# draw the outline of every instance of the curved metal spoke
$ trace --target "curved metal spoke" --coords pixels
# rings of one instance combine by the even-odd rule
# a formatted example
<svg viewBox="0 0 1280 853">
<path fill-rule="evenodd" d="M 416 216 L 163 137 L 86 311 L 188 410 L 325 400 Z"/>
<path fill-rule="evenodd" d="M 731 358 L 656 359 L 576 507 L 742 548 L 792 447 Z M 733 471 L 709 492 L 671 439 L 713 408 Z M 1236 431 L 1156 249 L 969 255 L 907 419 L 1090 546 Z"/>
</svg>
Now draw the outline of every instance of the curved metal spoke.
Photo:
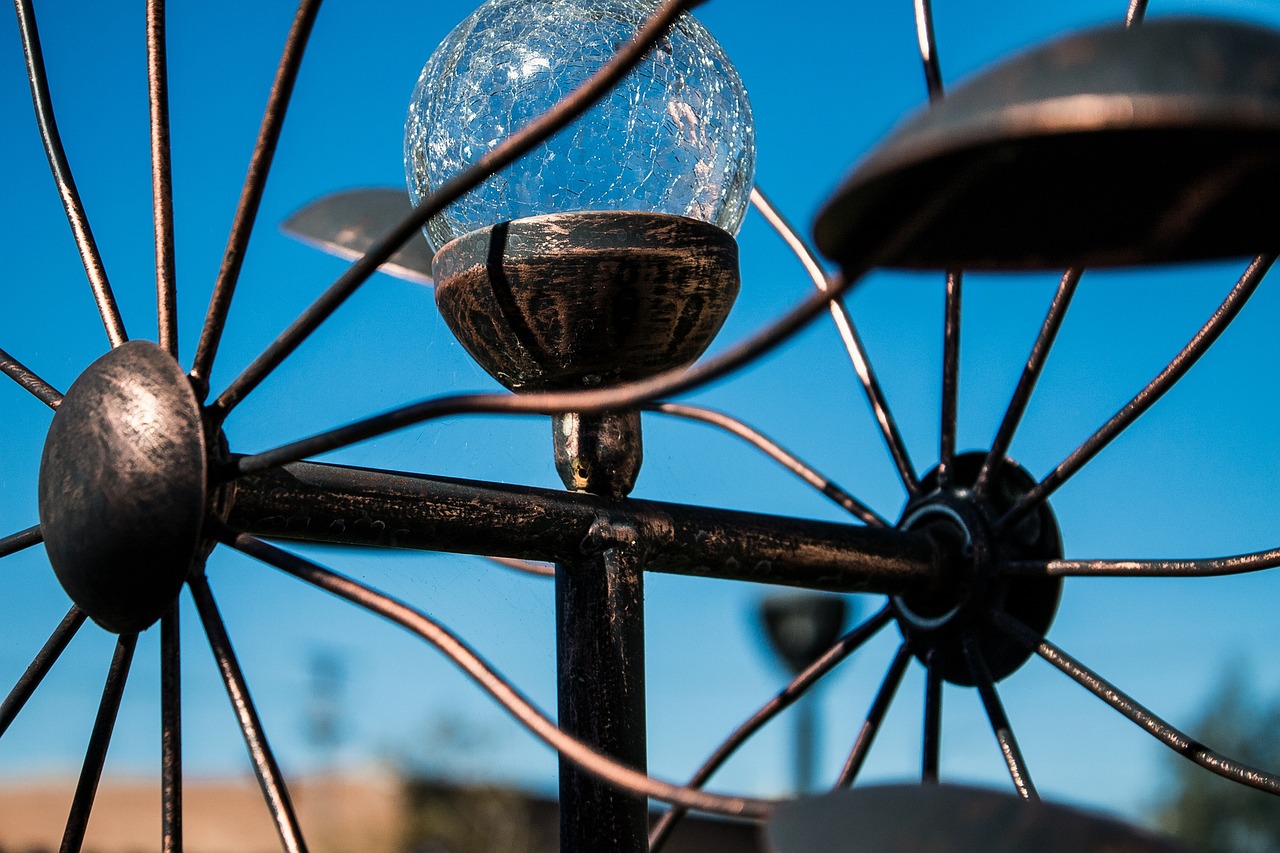
<svg viewBox="0 0 1280 853">
<path fill-rule="evenodd" d="M 933 15 L 930 0 L 914 0 L 914 12 L 919 50 L 923 66 L 929 97 L 931 102 L 942 98 L 944 93 L 933 23 Z"/>
<path fill-rule="evenodd" d="M 942 703 L 943 680 L 940 668 L 934 660 L 934 653 L 930 652 L 926 666 L 926 684 L 924 708 L 921 780 L 925 784 L 938 782 L 941 745 Z"/>
<path fill-rule="evenodd" d="M 957 424 L 961 315 L 962 274 L 958 272 L 949 272 L 946 277 L 945 298 L 944 343 L 941 406 L 940 447 L 938 473 L 938 482 L 942 487 L 950 486 L 955 457 Z M 924 4 L 928 0 L 918 0 Z"/>
<path fill-rule="evenodd" d="M 30 393 L 50 407 L 56 409 L 61 403 L 63 395 L 16 359 L 4 350 L 0 348 L 0 371 L 14 380 Z"/>
<path fill-rule="evenodd" d="M 990 613 L 993 623 L 1011 637 L 1034 651 L 1048 662 L 1171 749 L 1200 766 L 1220 776 L 1271 794 L 1280 795 L 1280 775 L 1250 767 L 1214 751 L 1169 724 L 1084 665 L 1019 621 L 999 611 Z"/>
<path fill-rule="evenodd" d="M 221 419 L 277 367 L 405 242 L 421 228 L 427 220 L 492 174 L 508 165 L 565 126 L 601 98 L 646 55 L 685 9 L 693 5 L 689 0 L 664 0 L 643 28 L 585 83 L 554 106 L 497 145 L 422 201 L 394 231 L 378 241 L 284 331 L 214 402 L 215 415 Z M 212 304 L 206 330 L 217 322 Z M 198 356 L 196 368 L 208 369 Z"/>
<path fill-rule="evenodd" d="M 911 658 L 911 652 L 905 642 L 900 645 L 870 708 L 849 755 L 836 782 L 836 787 L 847 787 L 853 783 L 863 765 L 880 727 L 901 682 Z"/>
<path fill-rule="evenodd" d="M 512 558 L 488 556 L 485 559 L 509 569 L 538 577 L 555 578 L 555 566 L 551 564 Z"/>
<path fill-rule="evenodd" d="M 179 609 L 176 600 L 170 610 L 161 618 L 161 711 L 162 733 L 162 853 L 181 853 L 183 846 L 181 694 L 181 678 Z"/>
<path fill-rule="evenodd" d="M 0 705 L 0 735 L 4 734 L 17 715 L 84 622 L 87 616 L 73 605 L 15 685 Z"/>
<path fill-rule="evenodd" d="M 300 0 L 290 28 L 272 86 L 233 221 L 224 255 L 207 312 L 191 371 L 202 398 L 207 392 L 208 375 L 214 361 L 258 210 L 305 48 L 320 5 L 320 0 Z"/>
<path fill-rule="evenodd" d="M 722 412 L 701 407 L 670 403 L 659 403 L 642 406 L 644 410 L 705 423 L 726 431 L 746 441 L 868 525 L 879 527 L 889 527 L 889 523 L 872 509 L 767 437 L 746 424 Z"/>
<path fill-rule="evenodd" d="M 1116 576 L 1140 577 L 1202 577 L 1238 574 L 1266 570 L 1280 566 L 1280 548 L 1232 556 L 1182 560 L 1170 559 L 1120 560 L 1119 559 L 1012 561 L 999 566 L 1001 573 L 1051 577 L 1082 576 L 1091 577 Z"/>
<path fill-rule="evenodd" d="M 207 581 L 203 575 L 194 575 L 187 580 L 239 724 L 265 800 L 283 847 L 287 853 L 304 853 L 307 849 L 283 778 L 266 738 L 243 676 Z"/>
<path fill-rule="evenodd" d="M 1056 338 L 1084 271 L 1081 267 L 1066 271 L 1060 282 L 998 429 L 973 486 L 974 494 L 981 497 L 985 495 L 996 467 L 1006 457 L 1014 435 L 1020 423 Z"/>
<path fill-rule="evenodd" d="M 1023 495 L 994 525 L 996 533 L 1003 532 L 1040 504 L 1172 388 L 1211 346 L 1242 309 L 1276 259 L 1276 255 L 1262 255 L 1254 259 L 1223 302 L 1190 341 L 1158 375 L 1119 411 L 1034 487 Z"/>
<path fill-rule="evenodd" d="M 986 714 L 991 725 L 1015 788 L 1021 797 L 1028 800 L 1039 800 L 1038 795 L 1027 770 L 1026 765 L 999 697 L 992 676 L 979 648 L 971 638 L 965 638 L 963 652 L 970 672 L 979 692 Z"/>
<path fill-rule="evenodd" d="M 260 540 L 222 528 L 215 533 L 221 541 L 263 562 L 399 625 L 437 648 L 529 731 L 578 767 L 627 793 L 683 806 L 689 809 L 752 819 L 766 819 L 772 812 L 774 802 L 752 798 L 722 796 L 664 782 L 622 765 L 564 733 L 523 695 L 462 640 L 430 617 L 406 604 Z"/>
<path fill-rule="evenodd" d="M 766 724 L 805 694 L 812 685 L 870 639 L 893 618 L 887 604 L 881 610 L 841 638 L 835 645 L 799 674 L 781 691 L 730 734 L 727 738 L 697 770 L 688 783 L 689 788 L 701 787 L 735 753 L 737 749 Z M 677 805 L 665 813 L 652 828 L 649 835 L 649 853 L 657 853 L 663 846 L 687 811 Z"/>
<path fill-rule="evenodd" d="M 72 804 L 59 853 L 77 853 L 81 848 L 107 753 L 137 640 L 137 634 L 123 634 L 118 639 Z"/>
<path fill-rule="evenodd" d="M 43 542 L 43 535 L 40 525 L 35 525 L 22 531 L 0 538 L 0 557 L 8 556 Z"/>
<path fill-rule="evenodd" d="M 903 484 L 911 496 L 917 495 L 919 483 L 898 426 L 889 409 L 880 385 L 846 305 L 839 299 L 833 299 L 829 304 L 829 310 L 867 398 Z M 833 284 L 828 280 L 814 251 L 773 205 L 758 185 L 752 189 L 751 202 L 791 249 L 809 274 L 812 281 L 820 292 L 826 292 Z"/>
<path fill-rule="evenodd" d="M 15 6 L 38 129 L 56 185 L 110 343 L 114 348 L 128 340 L 121 316 L 72 175 L 56 124 L 34 11 L 30 0 L 15 0 Z"/>
<path fill-rule="evenodd" d="M 176 270 L 174 251 L 174 233 L 168 85 L 165 26 L 165 0 L 147 0 L 146 29 L 151 154 L 158 325 L 159 344 L 174 357 L 178 357 Z"/>
</svg>

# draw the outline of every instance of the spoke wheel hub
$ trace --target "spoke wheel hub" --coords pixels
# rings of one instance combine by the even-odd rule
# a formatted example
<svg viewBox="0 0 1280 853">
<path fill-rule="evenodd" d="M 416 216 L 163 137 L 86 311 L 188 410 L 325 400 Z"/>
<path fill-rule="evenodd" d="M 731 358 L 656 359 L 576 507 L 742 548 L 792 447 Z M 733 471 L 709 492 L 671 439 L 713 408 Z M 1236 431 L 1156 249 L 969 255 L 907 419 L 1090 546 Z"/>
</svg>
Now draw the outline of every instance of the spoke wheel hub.
<svg viewBox="0 0 1280 853">
<path fill-rule="evenodd" d="M 942 555 L 940 583 L 930 591 L 895 597 L 892 604 L 901 631 L 915 656 L 928 666 L 930 659 L 948 682 L 973 686 L 978 680 L 964 651 L 967 644 L 980 658 L 994 681 L 999 681 L 1018 669 L 1032 653 L 992 626 L 989 614 L 994 609 L 1016 618 L 1043 636 L 1054 619 L 1061 592 L 1062 579 L 1001 576 L 1000 565 L 1010 560 L 1059 558 L 1062 554 L 1061 536 L 1051 509 L 1044 503 L 1013 524 L 1000 528 L 996 522 L 1036 481 L 1019 465 L 1006 459 L 993 471 L 981 496 L 973 491 L 985 454 L 969 453 L 958 456 L 945 486 L 937 468 L 922 481 L 921 497 L 909 503 L 897 527 L 925 531 L 933 537 Z"/>
<path fill-rule="evenodd" d="M 133 341 L 113 349 L 93 363 L 69 389 L 55 415 L 44 446 L 38 484 L 39 514 L 48 555 L 56 576 L 75 604 L 99 625 L 120 633 L 140 631 L 155 622 L 174 600 L 195 560 L 203 554 L 202 531 L 208 497 L 208 457 L 200 406 L 187 376 L 173 358 L 151 342 Z"/>
</svg>

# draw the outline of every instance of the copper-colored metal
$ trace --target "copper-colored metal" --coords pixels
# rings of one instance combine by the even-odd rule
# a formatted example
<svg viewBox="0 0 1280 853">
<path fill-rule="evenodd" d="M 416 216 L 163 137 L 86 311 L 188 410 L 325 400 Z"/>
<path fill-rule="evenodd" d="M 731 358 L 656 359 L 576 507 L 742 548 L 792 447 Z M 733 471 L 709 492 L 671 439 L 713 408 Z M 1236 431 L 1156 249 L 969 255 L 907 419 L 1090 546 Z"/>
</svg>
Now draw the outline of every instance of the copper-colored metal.
<svg viewBox="0 0 1280 853">
<path fill-rule="evenodd" d="M 723 323 L 738 292 L 737 246 L 731 235 L 714 225 L 667 214 L 590 211 L 530 217 L 496 225 L 462 236 L 442 247 L 433 261 L 437 306 L 453 333 L 483 368 L 512 390 L 587 388 L 646 378 L 689 363 L 703 352 Z"/>
</svg>

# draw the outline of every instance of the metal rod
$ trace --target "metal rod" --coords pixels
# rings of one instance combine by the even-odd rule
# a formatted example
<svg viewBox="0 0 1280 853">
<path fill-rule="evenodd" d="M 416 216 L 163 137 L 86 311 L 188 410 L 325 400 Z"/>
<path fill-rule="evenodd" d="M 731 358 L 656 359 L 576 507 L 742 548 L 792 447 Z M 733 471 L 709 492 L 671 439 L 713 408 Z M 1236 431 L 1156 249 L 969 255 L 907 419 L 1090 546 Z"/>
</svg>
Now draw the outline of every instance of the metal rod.
<svg viewBox="0 0 1280 853">
<path fill-rule="evenodd" d="M 877 527 L 890 527 L 889 523 L 872 509 L 766 436 L 744 423 L 722 412 L 701 407 L 672 403 L 659 403 L 643 406 L 643 410 L 706 423 L 739 437 L 772 459 L 865 523 Z"/>
<path fill-rule="evenodd" d="M 84 622 L 87 616 L 73 605 L 0 705 L 0 735 L 4 734 L 30 697 Z"/>
<path fill-rule="evenodd" d="M 600 529 L 631 527 L 639 532 L 648 547 L 646 570 L 842 591 L 870 591 L 899 594 L 928 589 L 938 576 L 936 546 L 927 534 L 636 500 L 612 501 L 586 494 L 306 463 L 239 479 L 228 523 L 233 529 L 260 536 L 337 544 L 444 551 L 550 561 L 581 555 L 583 542 L 598 541 Z"/>
<path fill-rule="evenodd" d="M 181 685 L 181 673 L 179 608 L 176 600 L 170 610 L 161 618 L 161 712 L 162 736 L 162 853 L 183 853 Z"/>
<path fill-rule="evenodd" d="M 841 299 L 833 299 L 829 304 L 829 310 L 864 392 L 903 484 L 910 496 L 916 496 L 919 484 L 904 441 L 888 406 L 881 387 L 847 307 Z M 751 195 L 751 202 L 781 237 L 805 268 L 818 291 L 827 292 L 832 286 L 821 266 L 816 254 L 790 223 L 774 206 L 757 184 Z"/>
<path fill-rule="evenodd" d="M 934 29 L 932 8 L 930 0 L 914 0 L 914 12 L 917 34 L 917 39 L 930 101 L 936 101 L 942 98 L 944 94 L 942 77 L 937 52 L 937 47 Z"/>
<path fill-rule="evenodd" d="M 77 853 L 81 849 L 111 738 L 137 640 L 137 634 L 123 634 L 118 639 L 71 807 L 60 848 L 60 853 Z"/>
<path fill-rule="evenodd" d="M 970 637 L 963 642 L 963 652 L 970 672 L 979 692 L 986 714 L 991 725 L 1015 788 L 1021 797 L 1028 800 L 1039 800 L 1014 734 L 997 692 L 993 678 L 978 646 Z"/>
<path fill-rule="evenodd" d="M 147 0 L 146 29 L 153 201 L 158 333 L 160 346 L 177 359 L 178 353 L 176 270 L 175 255 L 166 37 L 165 0 Z"/>
<path fill-rule="evenodd" d="M 209 373 L 212 368 L 278 142 L 303 56 L 320 4 L 320 0 L 300 0 L 284 45 L 234 216 L 223 259 L 220 267 L 190 373 L 202 398 L 207 394 Z"/>
<path fill-rule="evenodd" d="M 1125 27 L 1131 27 L 1137 25 L 1144 19 L 1149 0 L 1130 0 L 1125 19 Z"/>
<path fill-rule="evenodd" d="M 905 641 L 900 646 L 875 697 L 848 757 L 836 782 L 836 787 L 848 787 L 853 783 L 862 767 L 887 712 L 895 696 L 912 656 Z"/>
<path fill-rule="evenodd" d="M 284 850 L 288 853 L 305 853 L 306 847 L 287 788 L 266 737 L 206 578 L 194 573 L 187 581 L 236 716 L 267 806 Z"/>
<path fill-rule="evenodd" d="M 555 566 L 550 564 L 513 558 L 489 556 L 485 558 L 492 562 L 512 570 L 539 577 L 551 578 L 555 576 Z"/>
<path fill-rule="evenodd" d="M 847 633 L 834 645 L 800 673 L 782 690 L 733 731 L 702 764 L 688 782 L 688 787 L 694 788 L 703 786 L 737 749 L 765 725 L 800 698 L 820 679 L 881 630 L 893 618 L 888 604 L 856 628 Z M 658 853 L 688 810 L 676 806 L 664 813 L 651 829 L 649 836 L 649 853 Z"/>
<path fill-rule="evenodd" d="M 995 436 L 973 486 L 974 495 L 985 496 L 995 469 L 1006 458 L 1014 435 L 1025 413 L 1032 394 L 1037 384 L 1083 273 L 1083 268 L 1072 268 L 1063 275 Z"/>
<path fill-rule="evenodd" d="M 55 409 L 60 405 L 63 395 L 16 359 L 4 350 L 0 348 L 0 371 L 14 380 L 27 391 L 50 407 Z"/>
<path fill-rule="evenodd" d="M 15 0 L 15 7 L 37 124 L 49 165 L 110 343 L 114 347 L 126 342 L 128 338 L 82 203 L 77 190 L 56 123 L 36 20 L 31 0 Z"/>
<path fill-rule="evenodd" d="M 1224 778 L 1272 794 L 1280 795 L 1280 775 L 1250 767 L 1214 751 L 1169 724 L 1061 649 L 1016 619 L 998 611 L 992 611 L 989 615 L 998 628 L 1027 647 L 1169 748 L 1198 765 Z"/>
<path fill-rule="evenodd" d="M 1280 566 L 1280 548 L 1231 556 L 1194 559 L 1156 559 L 1134 560 L 1107 559 L 1091 560 L 1042 560 L 1012 561 L 998 566 L 1000 573 L 1047 577 L 1083 576 L 1088 577 L 1202 577 L 1238 574 L 1264 570 Z"/>
<path fill-rule="evenodd" d="M 1188 343 L 1153 380 L 1034 487 L 1025 493 L 994 525 L 995 534 L 1005 531 L 1036 507 L 1078 471 L 1174 386 L 1212 345 L 1242 309 L 1276 259 L 1276 255 L 1260 255 L 1252 261 L 1226 298 Z"/>
<path fill-rule="evenodd" d="M 647 770 L 644 640 L 644 565 L 647 549 L 633 527 L 596 525 L 597 543 L 557 562 L 555 575 L 558 726 L 564 733 L 640 773 Z M 625 497 L 636 481 L 642 460 L 641 423 L 638 411 L 585 417 L 573 414 L 557 419 L 552 429 L 557 470 L 567 488 L 616 500 Z M 585 853 L 606 849 L 626 853 L 642 853 L 647 849 L 648 805 L 645 797 L 630 796 L 583 770 L 563 755 L 559 763 L 559 847 L 566 853 Z"/>
<path fill-rule="evenodd" d="M 37 545 L 44 541 L 40 525 L 35 525 L 22 531 L 0 538 L 0 557 L 7 556 Z"/>
<path fill-rule="evenodd" d="M 938 782 L 941 745 L 942 702 L 943 680 L 940 667 L 934 659 L 934 653 L 930 651 L 926 665 L 926 684 L 924 710 L 922 756 L 922 782 L 928 784 Z"/>
<path fill-rule="evenodd" d="M 962 276 L 961 272 L 948 272 L 946 278 L 945 295 L 944 341 L 939 449 L 938 483 L 944 488 L 950 486 L 956 451 L 956 443 L 960 354 Z M 917 1 L 927 6 L 927 0 Z"/>
<path fill-rule="evenodd" d="M 645 56 L 689 5 L 688 0 L 664 0 L 634 38 L 616 52 L 614 56 L 583 84 L 545 113 L 535 118 L 479 158 L 475 163 L 446 182 L 428 197 L 388 235 L 378 241 L 308 308 L 250 365 L 239 375 L 214 403 L 215 417 L 221 419 L 277 367 L 405 242 L 433 216 L 491 175 L 510 164 L 575 119 L 603 97 Z"/>
<path fill-rule="evenodd" d="M 514 719 L 536 737 L 592 774 L 631 794 L 682 805 L 690 809 L 737 817 L 764 819 L 770 815 L 775 804 L 771 801 L 750 798 L 722 796 L 668 783 L 623 766 L 565 734 L 523 695 L 462 640 L 432 618 L 408 605 L 296 555 L 249 536 L 222 529 L 215 534 L 223 542 L 280 570 L 388 620 L 436 647 L 473 681 L 511 714 Z"/>
</svg>

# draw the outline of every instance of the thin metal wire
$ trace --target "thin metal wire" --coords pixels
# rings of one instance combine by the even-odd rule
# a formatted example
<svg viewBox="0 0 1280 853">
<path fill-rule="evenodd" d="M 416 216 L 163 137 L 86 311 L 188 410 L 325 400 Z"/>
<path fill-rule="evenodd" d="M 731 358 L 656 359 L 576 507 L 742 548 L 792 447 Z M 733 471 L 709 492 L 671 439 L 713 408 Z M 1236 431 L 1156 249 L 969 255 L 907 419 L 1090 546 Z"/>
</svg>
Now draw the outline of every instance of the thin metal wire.
<svg viewBox="0 0 1280 853">
<path fill-rule="evenodd" d="M 1013 731 L 998 695 L 993 678 L 980 650 L 971 638 L 965 638 L 963 645 L 963 651 L 969 670 L 976 685 L 987 716 L 1016 790 L 1023 799 L 1038 801 L 1039 797 L 1033 784 Z"/>
<path fill-rule="evenodd" d="M 128 337 L 69 165 L 56 124 L 37 25 L 31 0 L 15 0 L 15 7 L 38 128 L 49 165 L 110 343 L 114 348 L 127 341 Z"/>
<path fill-rule="evenodd" d="M 213 365 L 270 169 L 301 62 L 320 4 L 320 0 L 300 0 L 284 45 L 233 220 L 224 255 L 208 308 L 190 373 L 202 399 L 207 395 L 209 373 Z"/>
<path fill-rule="evenodd" d="M 924 708 L 921 779 L 924 784 L 938 783 L 941 745 L 942 703 L 943 680 L 940 667 L 935 660 L 935 653 L 929 652 L 926 664 L 926 684 Z"/>
<path fill-rule="evenodd" d="M 857 375 L 903 484 L 910 496 L 914 497 L 919 492 L 919 482 L 902 436 L 889 408 L 878 380 L 848 309 L 842 300 L 837 298 L 829 302 L 829 310 Z M 826 292 L 832 287 L 814 251 L 757 185 L 752 189 L 751 202 L 764 217 L 794 253 L 820 292 Z"/>
<path fill-rule="evenodd" d="M 27 391 L 50 407 L 56 409 L 60 404 L 63 398 L 63 394 L 41 378 L 4 350 L 0 348 L 0 371 L 14 380 Z"/>
<path fill-rule="evenodd" d="M 796 676 L 786 687 L 739 726 L 729 736 L 698 769 L 687 784 L 691 789 L 703 786 L 722 765 L 755 733 L 801 697 L 823 676 L 828 673 L 882 629 L 893 618 L 889 606 L 885 605 L 882 609 L 845 635 L 815 661 Z M 666 812 L 653 826 L 649 835 L 649 851 L 655 853 L 660 850 L 688 810 L 676 806 Z"/>
<path fill-rule="evenodd" d="M 554 578 L 555 574 L 555 565 L 526 560 L 510 558 L 489 556 L 485 558 L 490 561 L 512 570 L 539 577 Z"/>
<path fill-rule="evenodd" d="M 1232 556 L 1182 560 L 1170 559 L 1119 560 L 1115 559 L 1085 560 L 1035 560 L 1013 561 L 1000 565 L 997 570 L 1001 573 L 1048 577 L 1082 576 L 1089 577 L 1206 577 L 1246 573 L 1280 567 L 1280 548 Z"/>
<path fill-rule="evenodd" d="M 672 403 L 659 403 L 642 406 L 644 410 L 709 424 L 739 437 L 759 450 L 869 526 L 884 527 L 892 526 L 883 517 L 769 438 L 746 424 L 722 412 L 701 407 Z"/>
<path fill-rule="evenodd" d="M 207 580 L 203 575 L 194 574 L 187 580 L 238 722 L 266 803 L 284 850 L 288 853 L 303 853 L 307 850 L 287 788 L 264 732 Z"/>
<path fill-rule="evenodd" d="M 1229 780 L 1273 794 L 1280 794 L 1280 775 L 1250 767 L 1214 751 L 1169 724 L 1061 649 L 1018 620 L 1000 611 L 991 611 L 990 618 L 997 627 L 1051 664 L 1172 750 L 1202 767 Z"/>
<path fill-rule="evenodd" d="M 689 5 L 688 0 L 664 0 L 633 40 L 620 48 L 615 55 L 583 84 L 551 108 L 505 139 L 421 202 L 393 231 L 377 242 L 286 329 L 231 384 L 213 403 L 215 417 L 220 420 L 277 367 L 405 242 L 433 216 L 492 174 L 508 165 L 578 117 L 601 98 L 644 57 Z"/>
<path fill-rule="evenodd" d="M 945 290 L 943 365 L 942 370 L 942 389 L 939 448 L 938 483 L 943 489 L 951 485 L 955 457 L 958 410 L 962 284 L 962 274 L 958 272 L 947 272 Z M 917 0 L 926 5 L 928 0 Z"/>
<path fill-rule="evenodd" d="M 922 61 L 928 93 L 931 103 L 940 99 L 944 96 L 943 82 L 938 57 L 936 40 L 934 30 L 932 9 L 930 0 L 914 0 L 914 12 L 919 50 Z"/>
<path fill-rule="evenodd" d="M 178 354 L 177 303 L 168 86 L 166 49 L 165 0 L 147 0 L 146 29 L 154 226 L 156 269 L 157 313 L 159 345 L 176 358 Z"/>
<path fill-rule="evenodd" d="M 60 853 L 77 853 L 81 849 L 111 738 L 137 640 L 137 633 L 122 634 L 118 639 L 72 803 L 60 848 Z"/>
<path fill-rule="evenodd" d="M 176 601 L 161 619 L 161 686 L 162 760 L 162 853 L 183 853 L 181 688 L 180 627 L 178 605 Z"/>
<path fill-rule="evenodd" d="M 906 642 L 900 645 L 870 708 L 853 746 L 846 760 L 835 785 L 838 788 L 850 786 L 854 782 L 864 763 L 885 716 L 896 694 L 912 656 Z"/>
<path fill-rule="evenodd" d="M 1083 268 L 1072 268 L 1063 275 L 998 429 L 973 486 L 974 496 L 985 496 L 996 467 L 1006 457 L 1014 435 L 1026 411 L 1029 401 L 1053 346 L 1084 271 Z"/>
<path fill-rule="evenodd" d="M 1155 378 L 1099 429 L 1090 436 L 1059 465 L 1017 501 L 993 526 L 997 536 L 1040 505 L 1044 500 L 1078 471 L 1174 386 L 1212 345 L 1242 309 L 1276 259 L 1276 254 L 1259 256 L 1253 260 L 1226 298 L 1189 342 Z"/>
<path fill-rule="evenodd" d="M 675 804 L 694 810 L 760 820 L 767 819 L 775 805 L 772 801 L 750 798 L 722 796 L 664 782 L 622 765 L 563 732 L 522 694 L 462 640 L 430 617 L 401 602 L 298 556 L 250 536 L 221 528 L 214 533 L 224 543 L 282 571 L 399 625 L 437 648 L 504 708 L 526 729 L 580 768 L 627 793 Z"/>
<path fill-rule="evenodd" d="M 0 705 L 0 735 L 4 734 L 35 690 L 84 622 L 87 616 L 73 605 Z"/>
<path fill-rule="evenodd" d="M 40 525 L 35 525 L 22 531 L 0 538 L 0 558 L 43 543 L 43 535 Z"/>
<path fill-rule="evenodd" d="M 1141 22 L 1144 18 L 1148 4 L 1148 0 L 1131 0 L 1126 14 L 1125 23 L 1125 27 L 1131 27 Z"/>
</svg>

